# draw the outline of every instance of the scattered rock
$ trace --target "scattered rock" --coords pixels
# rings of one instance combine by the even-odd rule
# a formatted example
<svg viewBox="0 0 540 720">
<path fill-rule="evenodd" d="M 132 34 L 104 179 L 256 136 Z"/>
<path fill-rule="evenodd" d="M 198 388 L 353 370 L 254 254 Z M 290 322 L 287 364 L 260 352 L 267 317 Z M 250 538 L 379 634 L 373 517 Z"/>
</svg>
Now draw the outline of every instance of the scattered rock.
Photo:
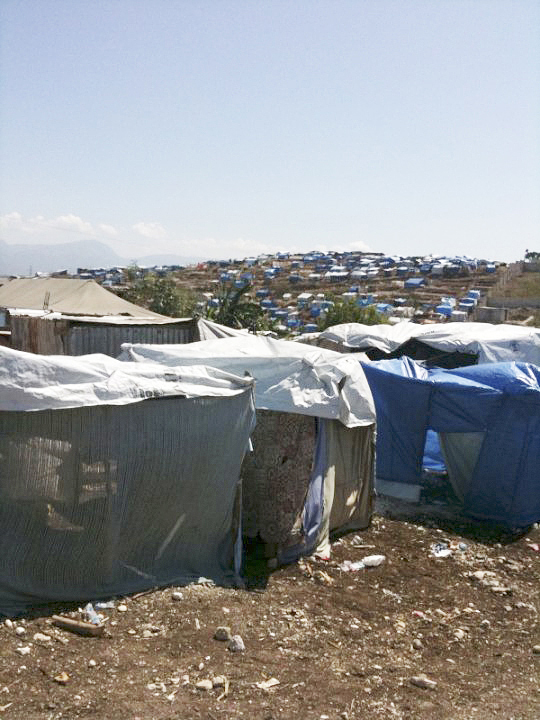
<svg viewBox="0 0 540 720">
<path fill-rule="evenodd" d="M 454 633 L 454 637 L 459 641 L 463 640 L 466 636 L 466 632 L 461 628 L 457 628 Z"/>
<path fill-rule="evenodd" d="M 118 604 L 117 611 L 120 612 L 127 612 L 128 609 L 126 604 L 120 604 L 119 606 Z"/>
<path fill-rule="evenodd" d="M 146 629 L 144 631 L 143 629 L 142 636 L 144 638 L 149 638 L 153 636 L 152 630 Z"/>
<path fill-rule="evenodd" d="M 7 618 L 6 619 L 4 622 L 5 625 L 8 629 L 12 629 L 13 627 L 13 622 L 11 619 Z"/>
<path fill-rule="evenodd" d="M 91 658 L 88 662 L 88 667 L 96 667 L 97 665 L 97 664 L 96 660 L 92 659 Z"/>
<path fill-rule="evenodd" d="M 223 642 L 230 641 L 232 638 L 231 628 L 226 626 L 221 626 L 216 629 L 214 635 L 214 639 Z"/>
<path fill-rule="evenodd" d="M 220 688 L 225 687 L 227 681 L 225 677 L 225 676 L 220 675 L 213 678 L 212 679 L 212 684 L 213 688 Z"/>
<path fill-rule="evenodd" d="M 45 634 L 41 633 L 35 633 L 33 637 L 33 640 L 37 642 L 42 642 L 47 643 L 51 641 L 51 637 Z"/>
<path fill-rule="evenodd" d="M 437 683 L 423 674 L 411 677 L 410 679 L 410 683 L 415 686 L 424 689 L 435 689 Z"/>
<path fill-rule="evenodd" d="M 213 689 L 213 684 L 212 680 L 208 679 L 204 679 L 200 681 L 198 681 L 195 685 L 196 689 L 204 691 L 208 691 Z"/>
<path fill-rule="evenodd" d="M 20 646 L 15 649 L 16 652 L 22 656 L 29 655 L 31 651 L 31 647 L 29 646 Z"/>
<path fill-rule="evenodd" d="M 245 645 L 243 640 L 240 635 L 234 635 L 229 642 L 227 648 L 232 652 L 241 652 L 245 650 Z"/>
<path fill-rule="evenodd" d="M 267 680 L 255 683 L 256 687 L 261 688 L 259 689 L 267 690 L 280 684 L 280 682 L 277 678 L 273 677 L 272 677 Z"/>
<path fill-rule="evenodd" d="M 534 645 L 532 649 L 533 654 L 535 654 L 540 655 L 540 645 Z"/>
<path fill-rule="evenodd" d="M 16 635 L 21 636 L 25 634 L 26 633 L 26 629 L 25 628 L 21 626 L 17 626 L 15 630 Z"/>
<path fill-rule="evenodd" d="M 172 591 L 171 597 L 173 601 L 179 601 L 183 599 L 183 593 L 179 591 L 174 591 L 173 593 Z"/>
<path fill-rule="evenodd" d="M 417 638 L 416 638 L 412 641 L 412 645 L 415 650 L 419 650 L 423 649 L 423 644 L 421 640 Z"/>
</svg>

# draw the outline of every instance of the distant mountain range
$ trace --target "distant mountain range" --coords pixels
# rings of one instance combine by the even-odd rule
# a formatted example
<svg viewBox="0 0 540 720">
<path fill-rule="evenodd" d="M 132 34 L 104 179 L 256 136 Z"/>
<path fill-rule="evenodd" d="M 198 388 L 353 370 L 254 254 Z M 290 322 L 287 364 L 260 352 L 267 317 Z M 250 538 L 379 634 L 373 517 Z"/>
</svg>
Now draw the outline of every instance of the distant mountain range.
<svg viewBox="0 0 540 720">
<path fill-rule="evenodd" d="M 133 263 L 133 258 L 126 259 L 121 257 L 107 245 L 95 240 L 84 240 L 60 244 L 37 245 L 31 244 L 9 244 L 4 241 L 0 240 L 0 276 L 13 275 L 29 276 L 39 272 L 48 273 L 65 270 L 71 273 L 76 272 L 77 268 L 91 268 L 121 266 L 127 266 Z M 200 262 L 203 258 L 179 256 L 171 254 L 136 257 L 137 264 L 141 266 L 168 265 L 187 265 Z"/>
</svg>

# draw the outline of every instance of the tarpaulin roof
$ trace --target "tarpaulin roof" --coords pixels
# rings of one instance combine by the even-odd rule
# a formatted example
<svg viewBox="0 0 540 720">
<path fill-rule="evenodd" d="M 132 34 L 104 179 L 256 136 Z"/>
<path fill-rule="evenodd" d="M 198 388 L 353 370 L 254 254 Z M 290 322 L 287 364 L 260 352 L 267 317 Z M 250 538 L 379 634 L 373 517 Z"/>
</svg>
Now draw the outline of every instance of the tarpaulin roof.
<svg viewBox="0 0 540 720">
<path fill-rule="evenodd" d="M 363 350 L 369 348 L 376 348 L 386 353 L 392 353 L 409 340 L 414 338 L 434 348 L 448 352 L 458 352 L 478 355 L 478 363 L 518 361 L 540 365 L 540 329 L 514 325 L 468 322 L 460 323 L 442 323 L 421 325 L 408 322 L 402 322 L 395 325 L 376 325 L 370 326 L 354 323 L 350 323 L 333 326 L 320 333 L 317 338 L 321 340 L 331 341 L 344 348 Z"/>
<path fill-rule="evenodd" d="M 22 278 L 13 280 L 0 288 L 0 307 L 34 310 L 46 310 L 73 315 L 102 316 L 123 315 L 138 318 L 143 318 L 155 322 L 170 322 L 171 319 L 131 303 L 108 291 L 93 280 L 50 278 Z"/>
<path fill-rule="evenodd" d="M 137 402 L 149 398 L 180 396 L 191 398 L 229 396 L 242 392 L 254 382 L 251 378 L 239 377 L 215 367 L 208 367 L 201 364 L 183 368 L 174 371 L 152 363 L 130 364 L 99 354 L 75 357 L 67 356 L 43 356 L 0 347 L 0 411 L 30 411 L 103 405 L 120 405 Z"/>
<path fill-rule="evenodd" d="M 303 414 L 339 420 L 348 427 L 372 424 L 375 420 L 375 410 L 369 386 L 357 358 L 331 351 L 290 342 L 248 335 L 247 336 L 205 341 L 183 345 L 159 345 L 123 344 L 120 359 L 128 361 L 151 361 L 177 368 L 202 364 L 225 370 L 241 376 L 248 373 L 256 379 L 256 408 Z"/>
</svg>

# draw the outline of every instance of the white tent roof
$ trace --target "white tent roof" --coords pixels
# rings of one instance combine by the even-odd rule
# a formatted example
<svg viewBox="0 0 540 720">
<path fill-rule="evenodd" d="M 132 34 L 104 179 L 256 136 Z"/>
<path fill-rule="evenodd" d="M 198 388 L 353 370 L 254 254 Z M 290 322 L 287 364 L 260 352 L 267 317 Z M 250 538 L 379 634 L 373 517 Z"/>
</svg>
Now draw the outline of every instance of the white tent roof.
<svg viewBox="0 0 540 720">
<path fill-rule="evenodd" d="M 23 278 L 13 280 L 0 288 L 0 307 L 33 310 L 46 310 L 75 315 L 97 316 L 120 315 L 145 319 L 155 322 L 170 322 L 170 318 L 163 316 L 124 300 L 92 280 L 53 278 Z"/>
<path fill-rule="evenodd" d="M 174 371 L 152 363 L 130 364 L 99 354 L 75 357 L 67 356 L 43 356 L 0 347 L 0 411 L 30 411 L 102 405 L 120 405 L 137 402 L 145 399 L 170 396 L 199 397 L 231 396 L 243 391 L 254 383 L 251 378 L 238 377 L 217 368 L 195 365 Z"/>
<path fill-rule="evenodd" d="M 341 420 L 348 427 L 367 425 L 375 422 L 375 409 L 370 389 L 358 359 L 332 351 L 300 345 L 295 343 L 248 335 L 248 336 L 205 341 L 184 345 L 159 345 L 123 344 L 120 359 L 128 361 L 152 361 L 178 369 L 198 365 L 209 365 L 241 376 L 248 373 L 255 378 L 256 408 L 267 409 Z"/>
<path fill-rule="evenodd" d="M 540 365 L 540 329 L 514 325 L 467 322 L 463 323 L 445 323 L 421 325 L 408 322 L 403 322 L 396 325 L 378 325 L 370 326 L 354 323 L 343 324 L 329 328 L 318 335 L 318 339 L 335 342 L 337 346 L 348 348 L 362 348 L 373 347 L 387 353 L 393 352 L 412 337 L 432 347 L 448 352 L 477 353 L 479 363 L 514 361 L 522 361 Z"/>
</svg>

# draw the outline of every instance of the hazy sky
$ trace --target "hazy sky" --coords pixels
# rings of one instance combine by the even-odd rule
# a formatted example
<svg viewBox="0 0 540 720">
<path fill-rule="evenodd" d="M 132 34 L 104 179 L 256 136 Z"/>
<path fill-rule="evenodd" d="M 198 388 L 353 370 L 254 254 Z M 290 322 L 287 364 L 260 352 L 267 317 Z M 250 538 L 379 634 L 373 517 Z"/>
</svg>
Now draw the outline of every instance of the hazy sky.
<svg viewBox="0 0 540 720">
<path fill-rule="evenodd" d="M 100 239 L 128 258 L 159 251 L 210 257 L 237 257 L 279 250 L 366 249 L 395 254 L 460 254 L 504 260 L 521 259 L 526 248 L 540 250 L 540 2 L 525 0 L 2 0 L 0 7 L 0 238 L 8 242 L 61 242 L 91 238 Z"/>
</svg>

